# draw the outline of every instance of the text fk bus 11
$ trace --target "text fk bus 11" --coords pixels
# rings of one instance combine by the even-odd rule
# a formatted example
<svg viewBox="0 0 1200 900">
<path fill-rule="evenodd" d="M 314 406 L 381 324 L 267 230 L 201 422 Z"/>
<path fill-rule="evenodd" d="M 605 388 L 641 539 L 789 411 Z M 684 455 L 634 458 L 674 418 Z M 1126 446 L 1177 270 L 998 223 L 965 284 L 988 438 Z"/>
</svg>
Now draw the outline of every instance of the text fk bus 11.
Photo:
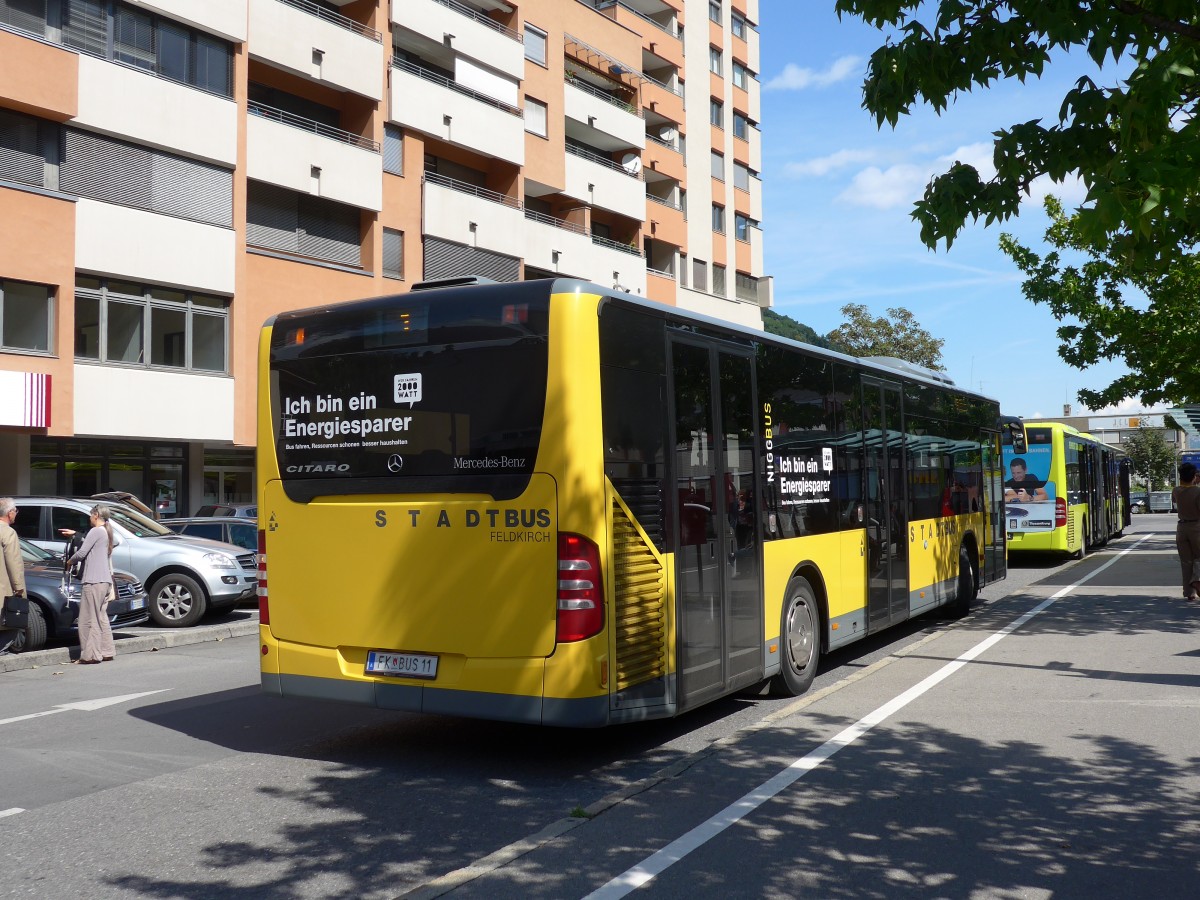
<svg viewBox="0 0 1200 900">
<path fill-rule="evenodd" d="M 1125 453 L 1065 424 L 1053 422 L 1026 422 L 1025 426 L 1027 449 L 1020 453 L 1006 443 L 1004 449 L 1006 514 L 1010 551 L 1057 551 L 1080 556 L 1118 536 L 1130 522 L 1130 463 Z"/>
<path fill-rule="evenodd" d="M 1006 574 L 998 405 L 926 375 L 842 356 L 569 279 L 443 287 L 277 315 L 265 325 L 260 346 L 261 685 L 269 694 L 348 701 L 385 708 L 568 726 L 591 726 L 669 716 L 769 678 L 783 691 L 799 694 L 810 686 L 821 654 L 941 605 L 965 612 L 979 587 Z"/>
</svg>

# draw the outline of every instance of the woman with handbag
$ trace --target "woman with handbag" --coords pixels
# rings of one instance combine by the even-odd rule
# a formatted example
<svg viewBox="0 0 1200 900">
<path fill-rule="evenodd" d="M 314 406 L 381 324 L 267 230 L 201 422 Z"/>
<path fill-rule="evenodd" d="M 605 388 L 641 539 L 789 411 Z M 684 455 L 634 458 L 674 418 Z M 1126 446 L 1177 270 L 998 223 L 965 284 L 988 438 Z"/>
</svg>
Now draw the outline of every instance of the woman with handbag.
<svg viewBox="0 0 1200 900">
<path fill-rule="evenodd" d="M 91 510 L 90 521 L 91 527 L 82 545 L 67 561 L 68 566 L 82 560 L 82 594 L 78 619 L 78 628 L 81 651 L 75 664 L 96 664 L 114 659 L 115 647 L 107 610 L 113 587 L 111 556 L 118 541 L 110 523 L 110 509 L 101 503 Z"/>
</svg>

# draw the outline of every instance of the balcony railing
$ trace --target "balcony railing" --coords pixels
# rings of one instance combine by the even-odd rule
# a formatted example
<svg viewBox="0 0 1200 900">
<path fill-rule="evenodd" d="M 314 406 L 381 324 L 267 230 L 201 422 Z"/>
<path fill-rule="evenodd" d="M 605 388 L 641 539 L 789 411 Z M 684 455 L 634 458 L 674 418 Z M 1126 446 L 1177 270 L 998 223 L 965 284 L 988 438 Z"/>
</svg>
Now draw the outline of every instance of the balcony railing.
<svg viewBox="0 0 1200 900">
<path fill-rule="evenodd" d="M 662 198 L 650 193 L 647 193 L 647 200 L 667 207 L 677 211 L 682 211 L 682 207 L 671 200 Z"/>
<path fill-rule="evenodd" d="M 523 44 L 523 36 L 518 32 L 492 20 L 481 12 L 454 0 L 434 0 L 434 1 L 497 32 L 518 42 Z"/>
<path fill-rule="evenodd" d="M 526 219 L 569 231 L 577 234 L 584 235 L 588 234 L 587 230 L 584 226 L 528 209 L 524 209 L 524 215 Z"/>
<path fill-rule="evenodd" d="M 630 114 L 641 118 L 643 114 L 642 110 L 635 105 L 612 95 L 578 77 L 573 77 L 571 73 L 567 72 L 565 77 L 566 83 L 580 90 L 590 94 Z"/>
<path fill-rule="evenodd" d="M 376 153 L 380 152 L 380 146 L 378 142 L 347 131 L 296 115 L 292 113 L 251 100 L 247 105 L 248 113 L 302 130 L 368 150 Z"/>
<path fill-rule="evenodd" d="M 570 155 L 574 155 L 610 169 L 629 177 L 639 180 L 643 178 L 641 171 L 631 172 L 627 170 L 619 164 L 608 158 L 576 146 L 572 144 L 567 144 L 565 150 Z"/>
<path fill-rule="evenodd" d="M 642 257 L 643 253 L 639 248 L 594 234 L 592 234 L 591 239 L 594 244 L 626 253 L 633 256 Z"/>
<path fill-rule="evenodd" d="M 477 186 L 432 172 L 426 171 L 423 176 L 425 182 L 475 196 L 481 199 L 501 204 L 514 209 L 521 209 L 521 203 L 516 199 L 495 191 Z"/>
<path fill-rule="evenodd" d="M 423 79 L 437 84 L 517 117 L 523 117 L 522 111 L 504 102 L 461 85 L 451 79 L 397 56 L 393 56 L 392 67 L 400 69 Z"/>
<path fill-rule="evenodd" d="M 382 43 L 382 37 L 381 33 L 352 19 L 331 11 L 308 0 L 279 0 L 281 2 L 372 40 L 377 43 Z"/>
<path fill-rule="evenodd" d="M 676 152 L 681 152 L 674 142 L 661 139 L 648 133 L 645 136 L 647 141 L 666 148 Z"/>
<path fill-rule="evenodd" d="M 638 10 L 619 0 L 580 0 L 583 4 L 592 8 L 604 15 L 615 20 L 616 16 L 615 10 L 619 7 L 656 28 L 674 37 L 678 37 L 677 32 L 670 27 L 651 18 Z"/>
</svg>

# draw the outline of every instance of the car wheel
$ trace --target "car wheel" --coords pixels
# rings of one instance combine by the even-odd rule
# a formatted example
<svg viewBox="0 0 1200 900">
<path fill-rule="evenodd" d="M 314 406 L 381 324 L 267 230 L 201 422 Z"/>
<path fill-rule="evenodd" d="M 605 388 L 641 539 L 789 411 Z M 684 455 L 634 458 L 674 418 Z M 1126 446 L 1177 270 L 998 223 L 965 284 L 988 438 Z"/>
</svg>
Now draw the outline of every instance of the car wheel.
<svg viewBox="0 0 1200 900">
<path fill-rule="evenodd" d="M 966 545 L 961 545 L 959 553 L 959 568 L 956 583 L 956 590 L 955 599 L 944 607 L 946 615 L 953 618 L 961 618 L 969 612 L 977 592 L 977 584 L 970 554 Z"/>
<path fill-rule="evenodd" d="M 9 649 L 13 653 L 31 652 L 42 649 L 46 645 L 47 635 L 47 625 L 44 612 L 36 602 L 31 601 L 29 605 L 28 623 L 26 629 L 18 632 Z"/>
<path fill-rule="evenodd" d="M 781 671 L 771 681 L 771 692 L 777 696 L 798 696 L 806 692 L 814 680 L 820 656 L 820 614 L 812 588 L 805 578 L 795 578 L 790 583 L 786 592 L 781 621 Z"/>
<path fill-rule="evenodd" d="M 192 577 L 179 573 L 171 573 L 158 579 L 150 590 L 149 612 L 152 620 L 161 627 L 186 627 L 196 624 L 205 613 L 207 602 L 203 589 Z"/>
</svg>

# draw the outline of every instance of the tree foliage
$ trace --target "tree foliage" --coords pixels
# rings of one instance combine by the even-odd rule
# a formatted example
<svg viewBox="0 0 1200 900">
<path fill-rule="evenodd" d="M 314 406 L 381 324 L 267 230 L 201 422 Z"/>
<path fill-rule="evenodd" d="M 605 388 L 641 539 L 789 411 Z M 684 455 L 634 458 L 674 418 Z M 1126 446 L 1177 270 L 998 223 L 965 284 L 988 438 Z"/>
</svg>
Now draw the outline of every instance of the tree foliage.
<svg viewBox="0 0 1200 900">
<path fill-rule="evenodd" d="M 1043 238 L 1052 249 L 1042 257 L 1005 233 L 999 242 L 1024 275 L 1023 294 L 1032 302 L 1048 306 L 1061 325 L 1057 330 L 1060 357 L 1082 369 L 1104 360 L 1121 360 L 1130 371 L 1100 390 L 1080 389 L 1079 399 L 1094 410 L 1121 402 L 1125 398 L 1138 395 L 1144 404 L 1185 403 L 1200 396 L 1200 260 L 1192 254 L 1182 254 L 1162 270 L 1144 271 L 1128 264 L 1114 238 L 1088 239 L 1079 224 L 1080 214 L 1067 215 L 1059 201 L 1048 197 L 1044 206 L 1051 222 Z M 1070 258 L 1081 257 L 1086 260 L 1076 266 L 1063 261 L 1064 252 Z"/>
<path fill-rule="evenodd" d="M 920 326 L 912 312 L 902 307 L 887 309 L 887 317 L 873 316 L 864 304 L 847 304 L 840 309 L 846 321 L 826 336 L 832 349 L 854 356 L 888 356 L 895 357 L 940 371 L 944 368 L 941 359 L 941 349 L 945 340 L 936 338 Z"/>
<path fill-rule="evenodd" d="M 1039 78 L 1057 51 L 1081 50 L 1096 66 L 1118 61 L 1131 72 L 1124 81 L 1105 86 L 1083 73 L 1063 98 L 1056 122 L 1025 121 L 994 132 L 994 176 L 985 182 L 974 167 L 957 161 L 930 183 L 914 211 L 925 245 L 950 244 L 968 220 L 1001 221 L 1015 215 L 1034 178 L 1045 175 L 1056 181 L 1077 172 L 1089 192 L 1073 226 L 1085 242 L 1107 246 L 1107 252 L 1132 267 L 1163 270 L 1200 236 L 1200 205 L 1196 198 L 1200 167 L 1200 121 L 1196 106 L 1200 93 L 1200 5 L 1194 0 L 927 0 L 835 0 L 839 16 L 855 15 L 881 30 L 898 30 L 870 59 L 863 104 L 879 122 L 894 125 L 920 101 L 941 112 L 962 93 L 1005 79 Z"/>
<path fill-rule="evenodd" d="M 1159 485 L 1171 483 L 1176 460 L 1174 450 L 1164 439 L 1160 430 L 1143 426 L 1128 435 L 1122 442 L 1122 446 L 1128 454 L 1133 472 L 1146 480 L 1148 491 L 1156 490 Z"/>
<path fill-rule="evenodd" d="M 781 314 L 766 308 L 763 312 L 764 331 L 787 338 L 822 347 L 828 347 L 828 342 L 813 329 L 789 316 Z"/>
</svg>

